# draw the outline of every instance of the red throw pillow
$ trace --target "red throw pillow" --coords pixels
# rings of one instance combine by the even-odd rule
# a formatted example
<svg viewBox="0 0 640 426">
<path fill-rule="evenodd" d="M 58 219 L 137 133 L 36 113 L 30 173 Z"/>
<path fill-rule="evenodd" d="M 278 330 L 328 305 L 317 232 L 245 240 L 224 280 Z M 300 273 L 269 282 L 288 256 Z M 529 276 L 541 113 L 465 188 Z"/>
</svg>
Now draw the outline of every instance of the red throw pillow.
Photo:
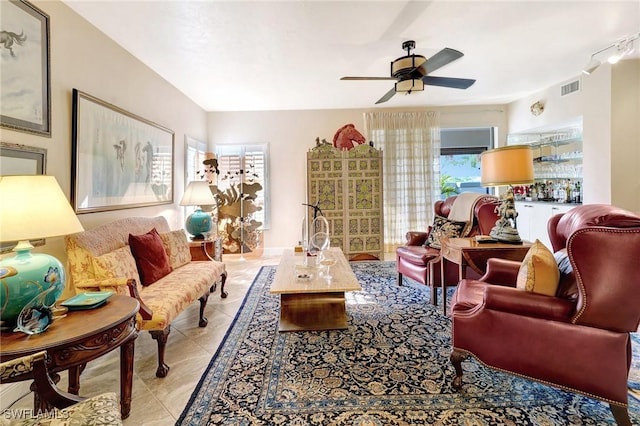
<svg viewBox="0 0 640 426">
<path fill-rule="evenodd" d="M 170 273 L 172 269 L 169 263 L 168 257 L 160 236 L 155 228 L 145 234 L 141 235 L 133 235 L 129 234 L 129 243 L 132 254 L 135 259 L 142 286 L 148 286 Z"/>
</svg>

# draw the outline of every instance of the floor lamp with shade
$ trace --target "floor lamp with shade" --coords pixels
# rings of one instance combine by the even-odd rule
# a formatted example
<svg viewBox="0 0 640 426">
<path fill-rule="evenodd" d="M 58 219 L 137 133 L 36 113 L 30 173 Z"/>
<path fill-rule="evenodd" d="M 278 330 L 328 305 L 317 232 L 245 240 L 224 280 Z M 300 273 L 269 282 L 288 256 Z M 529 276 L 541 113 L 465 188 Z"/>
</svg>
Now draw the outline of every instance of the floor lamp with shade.
<svg viewBox="0 0 640 426">
<path fill-rule="evenodd" d="M 489 234 L 492 238 L 501 242 L 512 243 L 521 243 L 522 241 L 517 230 L 517 214 L 514 201 L 513 185 L 526 185 L 534 183 L 533 154 L 530 146 L 524 145 L 513 145 L 485 151 L 481 154 L 481 185 L 486 186 L 508 186 L 507 191 L 503 194 L 499 208 L 500 218 Z"/>
<path fill-rule="evenodd" d="M 34 320 L 24 324 L 18 330 L 31 334 L 42 332 L 48 327 L 52 318 L 52 308 L 55 302 L 61 295 L 65 285 L 65 273 L 62 263 L 54 257 L 43 253 L 31 253 L 33 247 L 28 240 L 62 236 L 79 232 L 84 230 L 55 177 L 44 175 L 28 175 L 24 176 L 0 176 L 0 241 L 5 242 L 19 241 L 13 250 L 16 254 L 0 260 L 0 323 L 4 329 L 20 324 L 19 318 Z M 38 319 L 31 312 L 24 312 L 25 306 L 33 306 L 37 299 Z"/>
</svg>

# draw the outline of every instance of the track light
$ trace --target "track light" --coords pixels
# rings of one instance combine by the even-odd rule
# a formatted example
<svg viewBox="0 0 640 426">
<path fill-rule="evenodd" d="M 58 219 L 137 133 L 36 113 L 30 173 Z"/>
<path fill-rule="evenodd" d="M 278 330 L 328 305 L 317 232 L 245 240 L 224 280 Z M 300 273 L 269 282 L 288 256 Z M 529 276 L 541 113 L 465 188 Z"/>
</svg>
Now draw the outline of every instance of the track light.
<svg viewBox="0 0 640 426">
<path fill-rule="evenodd" d="M 582 71 L 584 74 L 589 75 L 602 64 L 601 63 L 600 61 L 592 57 L 592 58 L 588 64 L 586 65 Z"/>
<path fill-rule="evenodd" d="M 602 64 L 602 61 L 596 58 L 596 56 L 601 55 L 601 57 L 611 64 L 617 63 L 620 59 L 633 53 L 635 47 L 634 42 L 640 37 L 640 33 L 637 33 L 630 36 L 623 38 L 608 46 L 592 54 L 589 63 L 583 68 L 582 72 L 587 75 L 591 74 L 596 69 Z M 607 52 L 607 55 L 602 55 L 600 54 Z M 616 50 L 609 51 L 614 48 Z"/>
</svg>

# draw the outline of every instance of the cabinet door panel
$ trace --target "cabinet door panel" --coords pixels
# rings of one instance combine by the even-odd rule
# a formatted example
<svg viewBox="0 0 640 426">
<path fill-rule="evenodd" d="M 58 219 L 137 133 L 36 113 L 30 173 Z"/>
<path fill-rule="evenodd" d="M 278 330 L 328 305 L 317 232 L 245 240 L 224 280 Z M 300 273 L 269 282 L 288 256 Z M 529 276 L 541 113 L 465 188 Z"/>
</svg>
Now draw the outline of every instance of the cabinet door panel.
<svg viewBox="0 0 640 426">
<path fill-rule="evenodd" d="M 533 204 L 525 202 L 515 202 L 516 210 L 518 214 L 517 219 L 517 229 L 522 240 L 529 241 L 533 241 L 532 237 L 533 217 Z"/>
<path fill-rule="evenodd" d="M 370 254 L 383 259 L 383 204 L 382 181 L 382 152 L 368 145 L 360 145 L 348 151 L 338 150 L 329 145 L 320 145 L 307 153 L 307 174 L 308 204 L 319 202 L 324 215 L 329 220 L 331 236 L 331 245 L 340 247 L 348 258 L 357 254 Z"/>
</svg>

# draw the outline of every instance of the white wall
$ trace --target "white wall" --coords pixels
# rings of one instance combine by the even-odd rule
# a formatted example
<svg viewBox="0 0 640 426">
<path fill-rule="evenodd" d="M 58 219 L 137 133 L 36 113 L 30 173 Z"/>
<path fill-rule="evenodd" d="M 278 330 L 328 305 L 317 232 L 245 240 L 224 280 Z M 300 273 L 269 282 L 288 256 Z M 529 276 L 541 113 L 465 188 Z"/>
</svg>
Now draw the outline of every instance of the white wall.
<svg viewBox="0 0 640 426">
<path fill-rule="evenodd" d="M 583 167 L 584 203 L 598 203 L 611 204 L 633 211 L 640 211 L 640 123 L 640 59 L 627 59 L 615 65 L 603 64 L 590 75 L 581 75 L 581 92 L 560 97 L 560 86 L 569 80 L 516 101 L 508 105 L 509 133 L 545 130 L 555 127 L 562 127 L 581 116 L 583 123 Z M 535 118 L 530 112 L 530 105 L 540 99 L 545 105 L 545 111 Z"/>
<path fill-rule="evenodd" d="M 183 213 L 178 205 L 184 189 L 184 134 L 200 139 L 206 139 L 206 113 L 189 99 L 61 2 L 57 1 L 32 2 L 50 17 L 51 101 L 52 134 L 50 138 L 0 128 L 0 139 L 4 142 L 23 144 L 47 149 L 47 174 L 55 176 L 66 195 L 70 195 L 71 177 L 72 88 L 76 88 L 144 118 L 175 131 L 174 204 L 155 207 L 140 208 L 79 215 L 80 222 L 87 228 L 122 217 L 165 215 L 174 229 L 182 227 Z M 64 262 L 66 258 L 62 238 L 49 238 L 45 246 L 35 249 L 54 255 Z M 46 220 L 46 208 L 41 212 L 34 212 L 34 220 Z"/>
<path fill-rule="evenodd" d="M 640 212 L 640 73 L 640 59 L 632 61 L 623 61 L 613 68 L 613 74 L 611 90 L 612 96 L 611 123 L 611 138 L 612 142 L 611 157 L 611 197 L 615 204 L 623 206 L 630 210 Z"/>
<path fill-rule="evenodd" d="M 364 133 L 364 122 L 363 113 L 370 110 L 346 109 L 337 110 L 279 111 L 245 112 L 210 112 L 208 121 L 210 146 L 217 144 L 236 144 L 269 143 L 271 220 L 271 229 L 264 232 L 264 246 L 266 250 L 276 251 L 294 246 L 300 238 L 300 224 L 306 208 L 301 204 L 306 202 L 306 152 L 314 147 L 316 137 L 332 142 L 336 130 L 347 123 L 353 123 L 357 129 Z M 451 107 L 438 109 L 441 113 L 441 127 L 469 127 L 492 126 L 499 127 L 502 138 L 506 137 L 506 118 L 504 106 L 481 106 L 477 107 Z"/>
<path fill-rule="evenodd" d="M 584 90 L 561 97 L 560 86 L 568 82 L 578 79 L 582 80 L 582 76 L 576 76 L 550 88 L 537 92 L 531 94 L 507 105 L 508 117 L 508 129 L 509 133 L 518 133 L 533 130 L 542 130 L 573 121 L 582 116 L 583 112 L 582 106 L 584 97 Z M 539 101 L 544 105 L 544 110 L 542 114 L 535 116 L 530 112 L 531 105 Z"/>
<path fill-rule="evenodd" d="M 611 91 L 611 66 L 606 63 L 584 78 L 584 90 L 588 95 L 583 105 L 583 187 L 585 203 L 599 203 L 608 204 L 612 203 L 611 182 L 612 159 L 611 154 L 611 110 L 612 106 Z"/>
</svg>

